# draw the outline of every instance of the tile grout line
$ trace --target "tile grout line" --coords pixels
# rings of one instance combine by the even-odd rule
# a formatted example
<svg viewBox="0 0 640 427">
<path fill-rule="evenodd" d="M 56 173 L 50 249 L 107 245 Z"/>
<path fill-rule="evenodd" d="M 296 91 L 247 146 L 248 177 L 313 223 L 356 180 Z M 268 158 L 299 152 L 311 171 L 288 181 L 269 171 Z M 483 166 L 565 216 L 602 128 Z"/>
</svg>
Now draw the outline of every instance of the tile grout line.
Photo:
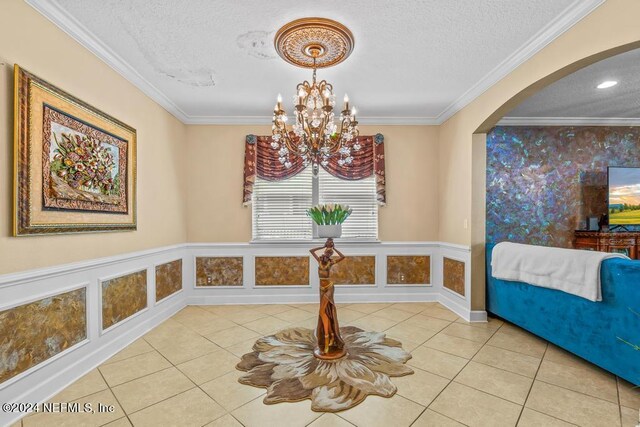
<svg viewBox="0 0 640 427">
<path fill-rule="evenodd" d="M 516 422 L 516 426 L 520 420 L 525 407 L 530 395 L 532 389 L 535 384 L 536 379 L 542 365 L 545 356 L 549 347 L 548 342 L 547 342 L 546 346 L 537 369 L 530 387 L 529 388 L 528 392 L 521 409 Z M 544 414 L 547 415 L 549 414 Z"/>
<path fill-rule="evenodd" d="M 137 413 L 152 406 L 156 405 L 163 402 L 194 389 L 197 388 L 218 405 L 224 410 L 224 414 L 207 422 L 208 423 L 214 421 L 219 418 L 229 413 L 222 405 L 210 396 L 203 390 L 189 377 L 167 358 L 163 354 L 158 351 L 158 353 L 172 366 L 164 370 L 168 370 L 172 367 L 176 369 L 190 381 L 194 386 L 194 387 L 188 389 L 181 392 L 160 400 L 152 404 L 131 413 L 133 414 Z M 127 413 L 126 412 L 123 407 L 123 412 Z M 153 346 L 150 342 L 149 345 Z M 195 360 L 194 358 L 190 360 Z M 155 372 L 160 372 L 159 370 Z"/>
<path fill-rule="evenodd" d="M 342 420 L 346 422 L 350 425 L 356 427 L 360 427 L 355 424 L 344 418 L 345 417 L 340 416 L 340 413 L 341 412 L 345 412 L 344 411 L 340 411 L 340 412 L 334 413 L 332 413 Z M 318 420 L 319 418 L 315 420 L 312 423 Z"/>
<path fill-rule="evenodd" d="M 581 426 L 572 422 L 568 421 L 565 420 L 552 415 L 547 414 L 539 410 L 533 409 L 529 407 L 526 407 L 528 410 L 541 414 L 550 418 L 552 418 L 559 421 L 563 423 L 569 424 L 576 427 L 581 427 Z"/>
<path fill-rule="evenodd" d="M 535 381 L 537 381 L 554 386 L 567 390 L 589 397 L 601 400 L 602 401 L 613 404 L 613 402 L 603 399 L 584 393 L 569 389 L 565 387 L 554 384 L 538 379 L 537 380 L 537 375 L 539 371 L 549 346 L 549 342 L 546 342 L 545 350 L 542 356 L 534 377 L 530 388 L 524 403 L 519 406 L 522 406 L 521 412 L 518 418 L 518 422 L 524 409 L 529 396 L 530 392 L 534 385 Z M 463 384 L 461 384 L 476 390 L 490 395 L 512 403 L 516 403 L 509 400 L 499 396 L 493 394 L 486 391 L 477 389 L 474 387 Z M 571 422 L 557 417 L 540 411 L 536 411 L 553 418 L 558 420 L 572 424 Z M 502 370 L 506 372 L 511 372 L 500 368 L 493 367 Z M 502 348 L 502 350 L 513 351 Z M 476 363 L 480 363 L 482 362 L 473 361 Z M 515 352 L 519 354 L 523 354 L 524 353 Z M 524 377 L 530 379 L 530 377 Z M 489 345 L 488 343 L 484 345 Z M 490 364 L 486 366 L 491 366 Z M 452 382 L 456 379 L 454 378 Z"/>
<path fill-rule="evenodd" d="M 130 424 L 133 425 L 132 421 L 130 420 L 129 415 L 125 410 L 123 406 L 115 393 L 107 381 L 102 372 L 98 369 L 97 369 L 103 380 L 107 386 L 109 391 L 113 396 L 116 401 L 122 410 L 125 416 Z M 107 423 L 106 423 L 102 425 L 109 424 Z"/>
<path fill-rule="evenodd" d="M 197 385 L 192 379 L 187 376 L 187 378 L 195 384 L 196 388 L 200 389 L 203 393 L 211 399 L 217 404 L 225 411 L 224 415 L 208 422 L 207 424 L 228 414 L 244 427 L 245 425 L 232 414 L 232 411 L 227 411 L 227 409 L 217 401 L 205 391 L 203 390 L 201 386 L 224 376 L 231 372 L 235 372 L 235 368 L 234 370 L 230 371 L 212 379 L 201 384 L 201 385 Z M 233 356 L 235 358 L 239 358 L 225 347 L 221 347 L 217 344 L 201 334 L 199 335 L 208 340 L 218 346 L 222 350 Z M 248 402 L 246 402 L 238 407 L 233 409 L 234 411 L 251 402 L 263 396 L 263 393 L 254 399 L 252 399 Z M 232 320 L 226 319 L 238 326 L 243 326 L 238 324 Z M 180 372 L 184 374 L 176 365 L 174 365 Z M 267 314 L 267 317 L 271 317 L 275 318 L 275 316 L 269 315 Z M 235 343 L 230 346 L 236 345 Z M 190 360 L 195 360 L 194 358 Z M 246 328 L 250 330 L 250 328 Z M 258 333 L 260 332 L 255 331 Z M 226 328 L 229 329 L 231 328 Z M 210 354 L 212 353 L 207 353 Z"/>
<path fill-rule="evenodd" d="M 622 406 L 611 401 L 595 396 L 585 393 L 568 388 L 564 386 L 555 384 L 544 380 L 538 379 L 536 377 L 535 381 L 536 381 L 549 385 L 556 387 L 578 394 L 604 402 L 608 403 L 613 405 Z"/>
<path fill-rule="evenodd" d="M 544 356 L 546 356 L 547 349 L 549 348 L 549 342 L 547 342 L 547 347 L 544 354 L 540 364 L 533 382 L 531 388 L 532 389 L 536 381 L 545 384 L 560 388 L 578 394 L 588 397 L 592 398 L 611 404 L 616 404 L 612 402 L 595 396 L 594 396 L 574 390 L 570 389 L 566 387 L 548 382 L 544 380 L 538 379 L 537 376 L 544 360 Z M 572 422 L 547 413 L 543 412 L 539 410 L 535 410 L 535 411 L 543 414 L 558 420 L 572 424 Z M 529 397 L 529 393 L 525 402 L 525 406 Z M 619 408 L 622 405 L 618 405 Z M 532 410 L 534 409 L 528 408 Z M 621 409 L 618 410 L 621 411 Z"/>
<path fill-rule="evenodd" d="M 620 422 L 620 426 L 623 427 L 622 422 L 622 404 L 620 398 L 620 389 L 619 385 L 620 385 L 619 377 L 616 376 L 615 378 L 616 384 L 616 390 L 618 402 L 618 406 Z"/>
<path fill-rule="evenodd" d="M 149 353 L 155 350 L 156 349 L 152 347 L 152 349 L 150 350 L 144 351 L 140 353 L 130 356 L 117 360 L 109 362 L 108 360 L 104 362 L 100 365 L 98 366 L 104 366 L 109 365 L 123 361 L 128 360 L 134 357 Z M 111 357 L 115 357 L 118 353 L 117 353 Z M 139 338 L 142 339 L 142 338 L 143 337 Z M 121 350 L 122 351 L 125 349 Z M 96 369 L 98 368 L 97 366 Z"/>
<path fill-rule="evenodd" d="M 429 409 L 437 413 L 462 424 L 467 425 L 463 423 L 438 412 L 433 409 L 430 409 L 431 406 L 446 389 L 453 383 L 455 379 L 464 369 L 469 363 L 472 360 L 468 358 L 467 362 L 453 378 L 449 380 L 448 384 L 436 395 L 430 403 L 413 422 L 412 425 Z M 484 345 L 473 354 L 472 358 L 484 347 Z M 502 325 L 491 334 L 491 338 L 502 326 Z M 450 353 L 445 353 L 448 354 Z"/>
<path fill-rule="evenodd" d="M 462 422 L 454 419 L 433 409 L 429 408 L 428 408 L 424 411 L 429 410 L 442 416 L 453 421 L 462 425 L 466 427 L 469 427 L 469 425 Z"/>
<path fill-rule="evenodd" d="M 474 363 L 481 364 L 481 365 L 500 370 L 501 371 L 519 376 L 530 380 L 534 380 L 536 378 L 531 377 L 515 372 L 499 367 L 487 364 L 487 363 L 482 362 L 472 359 L 470 360 L 474 362 Z"/>
<path fill-rule="evenodd" d="M 175 394 L 164 399 L 162 399 L 147 406 L 138 410 L 132 412 L 131 414 L 134 414 L 157 404 L 165 401 L 186 392 L 192 390 L 198 386 L 176 366 L 162 354 L 158 352 L 171 366 L 162 370 L 154 372 L 155 373 L 160 372 L 174 368 L 176 369 L 190 381 L 194 384 L 194 387 L 188 389 L 181 392 Z M 135 379 L 143 378 L 153 374 L 149 374 L 141 377 Z M 136 379 L 129 381 L 130 382 Z M 118 386 L 113 386 L 116 387 Z M 124 412 L 124 407 L 123 410 Z"/>
</svg>

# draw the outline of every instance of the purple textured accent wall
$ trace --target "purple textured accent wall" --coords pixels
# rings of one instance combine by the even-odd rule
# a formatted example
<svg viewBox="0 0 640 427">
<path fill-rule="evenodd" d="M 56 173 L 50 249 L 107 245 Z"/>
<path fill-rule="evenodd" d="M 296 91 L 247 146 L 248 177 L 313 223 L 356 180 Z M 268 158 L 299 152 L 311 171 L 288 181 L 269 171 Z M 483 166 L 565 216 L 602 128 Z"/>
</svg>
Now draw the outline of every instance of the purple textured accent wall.
<svg viewBox="0 0 640 427">
<path fill-rule="evenodd" d="M 572 247 L 574 230 L 585 226 L 586 215 L 598 215 L 606 212 L 607 166 L 640 166 L 640 127 L 618 127 L 596 126 L 574 127 L 537 127 L 497 126 L 487 136 L 487 189 L 486 210 L 487 216 L 486 239 L 489 244 L 507 240 L 516 242 L 561 247 Z"/>
</svg>

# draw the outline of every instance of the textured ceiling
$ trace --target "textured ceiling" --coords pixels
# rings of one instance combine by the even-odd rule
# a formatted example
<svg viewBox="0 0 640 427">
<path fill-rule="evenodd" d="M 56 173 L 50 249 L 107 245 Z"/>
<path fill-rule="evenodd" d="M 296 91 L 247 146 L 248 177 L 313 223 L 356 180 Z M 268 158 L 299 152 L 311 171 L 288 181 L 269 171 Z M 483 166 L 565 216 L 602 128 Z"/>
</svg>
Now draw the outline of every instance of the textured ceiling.
<svg viewBox="0 0 640 427">
<path fill-rule="evenodd" d="M 253 1 L 191 0 L 26 0 L 40 10 L 56 8 L 48 17 L 55 22 L 70 21 L 86 35 L 94 36 L 103 46 L 135 71 L 136 78 L 146 82 L 190 121 L 229 122 L 269 117 L 277 94 L 282 93 L 285 101 L 290 101 L 298 82 L 310 78 L 310 72 L 287 64 L 277 56 L 273 47 L 273 35 L 279 27 L 296 18 L 314 16 L 331 18 L 347 25 L 355 35 L 355 50 L 349 59 L 335 67 L 319 71 L 319 76 L 333 83 L 338 100 L 346 90 L 363 117 L 415 121 L 441 120 L 481 91 L 502 75 L 497 70 L 518 60 L 513 57 L 538 40 L 549 38 L 553 28 L 563 31 L 581 17 L 575 12 L 589 3 L 589 11 L 600 2 L 596 0 L 406 0 L 399 2 L 384 0 L 334 0 L 312 1 L 290 0 Z"/>
<path fill-rule="evenodd" d="M 564 118 L 640 118 L 640 48 L 629 52 L 617 55 L 584 68 L 548 86 L 523 102 L 507 114 L 508 117 L 534 118 L 539 117 Z M 596 89 L 597 85 L 606 80 L 619 81 L 618 85 L 607 89 Z"/>
</svg>

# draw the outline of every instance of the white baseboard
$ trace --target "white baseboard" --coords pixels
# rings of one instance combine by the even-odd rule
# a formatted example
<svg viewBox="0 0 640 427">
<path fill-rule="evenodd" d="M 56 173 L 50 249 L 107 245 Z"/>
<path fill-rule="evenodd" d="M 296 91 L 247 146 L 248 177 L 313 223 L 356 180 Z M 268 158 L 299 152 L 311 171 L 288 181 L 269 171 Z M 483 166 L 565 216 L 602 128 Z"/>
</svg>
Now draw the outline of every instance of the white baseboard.
<svg viewBox="0 0 640 427">
<path fill-rule="evenodd" d="M 442 289 L 438 296 L 438 302 L 446 307 L 453 312 L 467 321 L 471 321 L 471 317 L 470 310 L 463 304 L 459 301 L 455 300 L 453 296 L 449 295 L 449 291 Z"/>
<path fill-rule="evenodd" d="M 487 316 L 487 312 L 484 310 L 474 310 L 470 311 L 470 322 L 486 322 L 488 321 Z"/>
<path fill-rule="evenodd" d="M 291 294 L 267 295 L 237 295 L 217 296 L 213 295 L 191 296 L 187 299 L 187 305 L 233 305 L 244 304 L 248 305 L 253 304 L 295 304 L 318 303 L 318 294 L 304 294 L 290 293 Z M 340 303 L 367 303 L 390 302 L 394 303 L 403 302 L 438 302 L 438 293 L 434 292 L 409 294 L 397 293 L 373 293 L 339 294 L 339 289 L 336 293 L 336 301 Z"/>
</svg>

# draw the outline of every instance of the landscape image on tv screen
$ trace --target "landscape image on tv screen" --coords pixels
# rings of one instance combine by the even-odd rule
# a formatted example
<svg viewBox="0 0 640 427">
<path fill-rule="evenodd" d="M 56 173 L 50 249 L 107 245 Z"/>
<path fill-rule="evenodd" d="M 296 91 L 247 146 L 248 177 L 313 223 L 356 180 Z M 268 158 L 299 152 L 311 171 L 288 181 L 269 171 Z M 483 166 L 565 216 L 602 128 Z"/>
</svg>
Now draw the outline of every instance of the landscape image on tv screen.
<svg viewBox="0 0 640 427">
<path fill-rule="evenodd" d="M 627 168 L 609 167 L 609 225 L 640 225 L 640 168 Z"/>
</svg>

